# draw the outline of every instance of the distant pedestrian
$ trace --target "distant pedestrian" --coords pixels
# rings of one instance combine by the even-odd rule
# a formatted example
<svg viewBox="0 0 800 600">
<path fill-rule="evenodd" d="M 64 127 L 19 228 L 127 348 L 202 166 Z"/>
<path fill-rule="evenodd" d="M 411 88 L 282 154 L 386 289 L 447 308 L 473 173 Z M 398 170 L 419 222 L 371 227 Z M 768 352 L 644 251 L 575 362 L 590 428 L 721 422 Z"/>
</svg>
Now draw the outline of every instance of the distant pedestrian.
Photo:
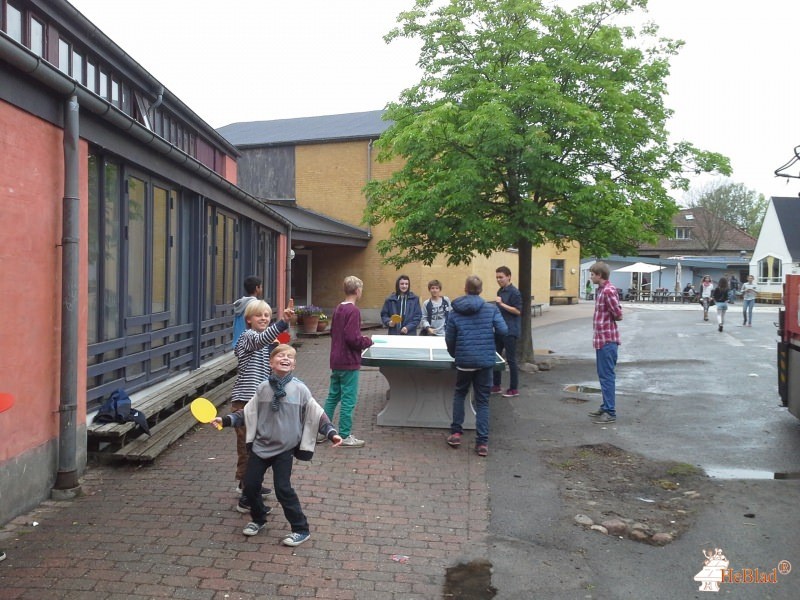
<svg viewBox="0 0 800 600">
<path fill-rule="evenodd" d="M 511 283 L 511 270 L 504 265 L 496 269 L 496 280 L 500 287 L 497 293 L 496 304 L 507 326 L 507 333 L 503 334 L 495 333 L 495 342 L 496 352 L 505 357 L 508 367 L 510 380 L 508 389 L 503 393 L 501 388 L 502 371 L 495 371 L 493 375 L 493 386 L 491 390 L 492 394 L 501 394 L 505 397 L 515 397 L 519 395 L 517 352 L 517 342 L 521 332 L 522 297 L 518 289 Z"/>
<path fill-rule="evenodd" d="M 455 449 L 460 446 L 463 429 L 466 397 L 471 385 L 474 392 L 476 423 L 475 452 L 480 456 L 488 456 L 489 426 L 489 397 L 492 380 L 492 374 L 496 359 L 495 352 L 495 337 L 507 335 L 507 326 L 497 306 L 482 299 L 482 280 L 474 275 L 466 278 L 465 289 L 466 295 L 453 300 L 453 311 L 447 321 L 445 339 L 448 352 L 454 359 L 456 370 L 456 381 L 453 402 L 453 418 L 447 443 Z"/>
<path fill-rule="evenodd" d="M 433 279 L 428 284 L 428 290 L 430 294 L 430 298 L 422 306 L 421 335 L 440 336 L 444 336 L 446 321 L 451 310 L 451 303 L 448 297 L 442 295 L 442 286 L 439 280 Z"/>
<path fill-rule="evenodd" d="M 387 297 L 381 311 L 381 321 L 386 328 L 388 335 L 405 335 L 416 336 L 418 327 L 422 317 L 419 297 L 410 290 L 411 285 L 410 278 L 406 275 L 400 275 L 396 280 L 394 293 Z"/>
<path fill-rule="evenodd" d="M 260 492 L 266 470 L 271 467 L 276 497 L 291 528 L 291 532 L 281 540 L 282 544 L 294 547 L 306 542 L 310 536 L 309 525 L 291 481 L 293 462 L 296 458 L 311 461 L 318 433 L 326 436 L 334 446 L 340 446 L 342 439 L 319 404 L 315 400 L 307 386 L 292 375 L 296 365 L 296 352 L 293 347 L 281 344 L 273 350 L 270 357 L 271 373 L 268 381 L 261 384 L 252 400 L 244 407 L 224 417 L 217 417 L 213 423 L 226 427 L 247 428 L 246 442 L 253 447 L 248 459 L 244 482 L 244 493 L 250 507 L 251 522 L 243 529 L 244 536 L 254 536 L 264 528 L 271 509 L 265 506 Z"/>
<path fill-rule="evenodd" d="M 615 370 L 620 342 L 620 336 L 617 322 L 622 320 L 623 316 L 617 289 L 609 282 L 610 270 L 605 262 L 595 262 L 590 269 L 591 282 L 596 285 L 595 304 L 593 323 L 593 344 L 596 354 L 596 366 L 602 394 L 602 403 L 599 409 L 588 413 L 595 423 L 602 424 L 616 422 L 615 381 Z"/>
<path fill-rule="evenodd" d="M 712 303 L 712 293 L 714 288 L 712 280 L 709 275 L 705 275 L 702 279 L 698 295 L 700 303 L 703 309 L 703 315 L 704 321 L 708 321 L 708 310 Z"/>
<path fill-rule="evenodd" d="M 254 276 L 250 276 L 245 279 L 243 284 L 246 295 L 245 295 L 234 302 L 234 327 L 233 331 L 232 348 L 235 348 L 239 337 L 247 328 L 244 316 L 245 309 L 250 302 L 259 299 L 263 297 L 263 287 L 261 278 Z"/>
<path fill-rule="evenodd" d="M 332 317 L 331 332 L 330 365 L 331 371 L 328 397 L 325 403 L 325 411 L 329 419 L 333 420 L 337 405 L 339 406 L 339 432 L 343 439 L 342 447 L 358 448 L 364 446 L 365 442 L 352 435 L 352 418 L 358 398 L 359 378 L 361 362 L 361 351 L 373 345 L 372 339 L 361 335 L 361 314 L 356 305 L 363 292 L 363 281 L 357 277 L 347 276 L 343 284 L 345 299 L 335 309 Z"/>
<path fill-rule="evenodd" d="M 754 282 L 754 275 L 748 275 L 747 282 L 741 286 L 743 301 L 743 314 L 744 326 L 752 327 L 752 316 L 755 302 L 757 295 L 758 289 Z"/>
<path fill-rule="evenodd" d="M 723 332 L 725 318 L 728 308 L 728 300 L 730 291 L 727 278 L 721 277 L 712 293 L 712 297 L 716 305 L 716 309 L 718 328 L 718 332 Z"/>
</svg>

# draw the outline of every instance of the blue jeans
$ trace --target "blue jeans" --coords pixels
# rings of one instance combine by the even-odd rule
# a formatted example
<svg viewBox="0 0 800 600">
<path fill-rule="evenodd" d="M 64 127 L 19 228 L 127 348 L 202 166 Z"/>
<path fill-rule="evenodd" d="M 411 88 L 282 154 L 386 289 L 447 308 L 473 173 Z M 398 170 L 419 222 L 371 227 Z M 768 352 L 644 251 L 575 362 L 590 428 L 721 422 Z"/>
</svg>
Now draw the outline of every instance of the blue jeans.
<svg viewBox="0 0 800 600">
<path fill-rule="evenodd" d="M 755 298 L 750 299 L 745 299 L 743 302 L 743 310 L 744 324 L 752 324 L 752 318 L 753 310 L 755 302 Z"/>
<path fill-rule="evenodd" d="M 332 370 L 330 377 L 329 393 L 324 408 L 326 414 L 332 422 L 334 418 L 334 414 L 337 405 L 341 404 L 339 416 L 339 433 L 343 439 L 350 435 L 352 426 L 352 417 L 357 401 L 359 382 L 359 370 Z"/>
<path fill-rule="evenodd" d="M 495 336 L 495 340 L 496 352 L 502 356 L 505 351 L 505 359 L 508 365 L 510 376 L 509 389 L 518 389 L 518 369 L 516 355 L 517 336 Z M 494 371 L 493 378 L 493 385 L 499 387 L 501 384 L 502 371 Z"/>
<path fill-rule="evenodd" d="M 291 527 L 292 532 L 303 533 L 309 533 L 308 522 L 303 512 L 297 495 L 291 484 L 291 476 L 294 457 L 293 450 L 288 450 L 264 460 L 251 451 L 248 460 L 247 468 L 243 481 L 244 487 L 243 491 L 251 507 L 251 520 L 260 525 L 266 523 L 266 512 L 261 493 L 265 471 L 271 466 L 273 470 L 273 484 L 276 497 L 282 507 L 285 516 Z"/>
<path fill-rule="evenodd" d="M 618 356 L 618 343 L 607 343 L 601 348 L 596 350 L 596 357 L 597 371 L 603 398 L 601 409 L 611 416 L 616 416 L 615 403 L 615 368 Z"/>
<path fill-rule="evenodd" d="M 472 371 L 457 370 L 456 386 L 453 401 L 453 422 L 450 429 L 451 433 L 463 433 L 463 423 L 465 415 L 465 401 L 471 384 L 473 389 L 476 415 L 476 436 L 475 441 L 476 445 L 488 443 L 489 425 L 489 395 L 491 390 L 492 376 L 492 366 Z"/>
</svg>

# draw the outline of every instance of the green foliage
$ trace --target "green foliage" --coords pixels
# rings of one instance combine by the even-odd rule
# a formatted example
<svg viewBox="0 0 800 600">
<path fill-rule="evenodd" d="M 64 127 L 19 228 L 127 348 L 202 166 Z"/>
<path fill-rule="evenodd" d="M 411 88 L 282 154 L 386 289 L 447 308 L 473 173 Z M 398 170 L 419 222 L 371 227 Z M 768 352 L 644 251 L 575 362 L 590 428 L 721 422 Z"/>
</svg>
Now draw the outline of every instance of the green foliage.
<svg viewBox="0 0 800 600">
<path fill-rule="evenodd" d="M 730 170 L 726 157 L 697 149 L 688 142 L 669 144 L 666 122 L 671 113 L 663 104 L 670 59 L 682 43 L 657 37 L 657 28 L 650 23 L 640 33 L 612 23 L 617 17 L 646 7 L 646 0 L 599 0 L 569 11 L 535 0 L 452 0 L 434 5 L 433 0 L 417 0 L 413 9 L 398 16 L 398 25 L 385 39 L 416 38 L 423 42 L 419 62 L 424 74 L 421 81 L 403 92 L 399 102 L 388 105 L 387 118 L 394 122 L 377 143 L 381 161 L 400 155 L 406 163 L 387 180 L 369 182 L 365 190 L 369 201 L 365 216 L 366 224 L 392 223 L 390 236 L 377 245 L 387 262 L 399 266 L 417 260 L 429 265 L 442 252 L 451 264 L 469 263 L 472 257 L 511 247 L 523 248 L 551 242 L 562 248 L 572 241 L 581 242 L 585 255 L 632 254 L 639 244 L 671 232 L 670 220 L 676 209 L 667 187 L 688 188 L 687 173 Z"/>
<path fill-rule="evenodd" d="M 768 205 L 768 201 L 764 196 L 740 183 L 735 183 L 725 180 L 718 180 L 699 188 L 691 190 L 688 196 L 688 207 L 699 207 L 705 209 L 714 216 L 743 230 L 754 237 L 758 237 Z"/>
</svg>

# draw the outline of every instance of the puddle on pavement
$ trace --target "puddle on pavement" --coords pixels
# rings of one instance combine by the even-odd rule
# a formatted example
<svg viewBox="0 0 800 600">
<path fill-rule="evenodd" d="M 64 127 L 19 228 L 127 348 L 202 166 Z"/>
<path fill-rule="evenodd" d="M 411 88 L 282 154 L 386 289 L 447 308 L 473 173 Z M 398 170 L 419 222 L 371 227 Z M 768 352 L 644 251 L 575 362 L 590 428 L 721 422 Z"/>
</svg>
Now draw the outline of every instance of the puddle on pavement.
<svg viewBox="0 0 800 600">
<path fill-rule="evenodd" d="M 487 560 L 475 560 L 468 563 L 461 563 L 446 570 L 446 575 L 443 598 L 447 599 L 470 600 L 490 600 L 495 597 L 497 590 L 491 584 L 491 563 Z"/>
<path fill-rule="evenodd" d="M 710 478 L 719 479 L 757 479 L 761 480 L 766 479 L 800 479 L 800 472 L 791 473 L 749 469 L 718 467 L 703 467 L 703 469 Z"/>
<path fill-rule="evenodd" d="M 601 390 L 600 388 L 577 384 L 571 384 L 563 386 L 561 393 L 562 399 L 568 402 L 585 402 L 597 399 L 601 397 Z"/>
</svg>

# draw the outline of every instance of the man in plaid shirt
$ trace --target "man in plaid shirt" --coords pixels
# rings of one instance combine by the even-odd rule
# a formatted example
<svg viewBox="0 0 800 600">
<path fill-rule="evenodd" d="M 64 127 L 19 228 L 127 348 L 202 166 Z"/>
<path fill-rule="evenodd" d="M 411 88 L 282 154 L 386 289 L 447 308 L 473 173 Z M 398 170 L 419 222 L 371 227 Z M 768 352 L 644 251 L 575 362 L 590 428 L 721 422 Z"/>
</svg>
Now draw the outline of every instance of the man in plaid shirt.
<svg viewBox="0 0 800 600">
<path fill-rule="evenodd" d="M 616 422 L 615 397 L 615 370 L 620 342 L 619 332 L 617 322 L 622 320 L 622 310 L 617 289 L 609 282 L 610 270 L 605 262 L 596 262 L 590 269 L 591 282 L 597 286 L 595 297 L 595 309 L 593 319 L 593 343 L 596 353 L 597 371 L 602 393 L 603 402 L 599 409 L 589 413 L 593 423 L 604 424 Z"/>
</svg>

